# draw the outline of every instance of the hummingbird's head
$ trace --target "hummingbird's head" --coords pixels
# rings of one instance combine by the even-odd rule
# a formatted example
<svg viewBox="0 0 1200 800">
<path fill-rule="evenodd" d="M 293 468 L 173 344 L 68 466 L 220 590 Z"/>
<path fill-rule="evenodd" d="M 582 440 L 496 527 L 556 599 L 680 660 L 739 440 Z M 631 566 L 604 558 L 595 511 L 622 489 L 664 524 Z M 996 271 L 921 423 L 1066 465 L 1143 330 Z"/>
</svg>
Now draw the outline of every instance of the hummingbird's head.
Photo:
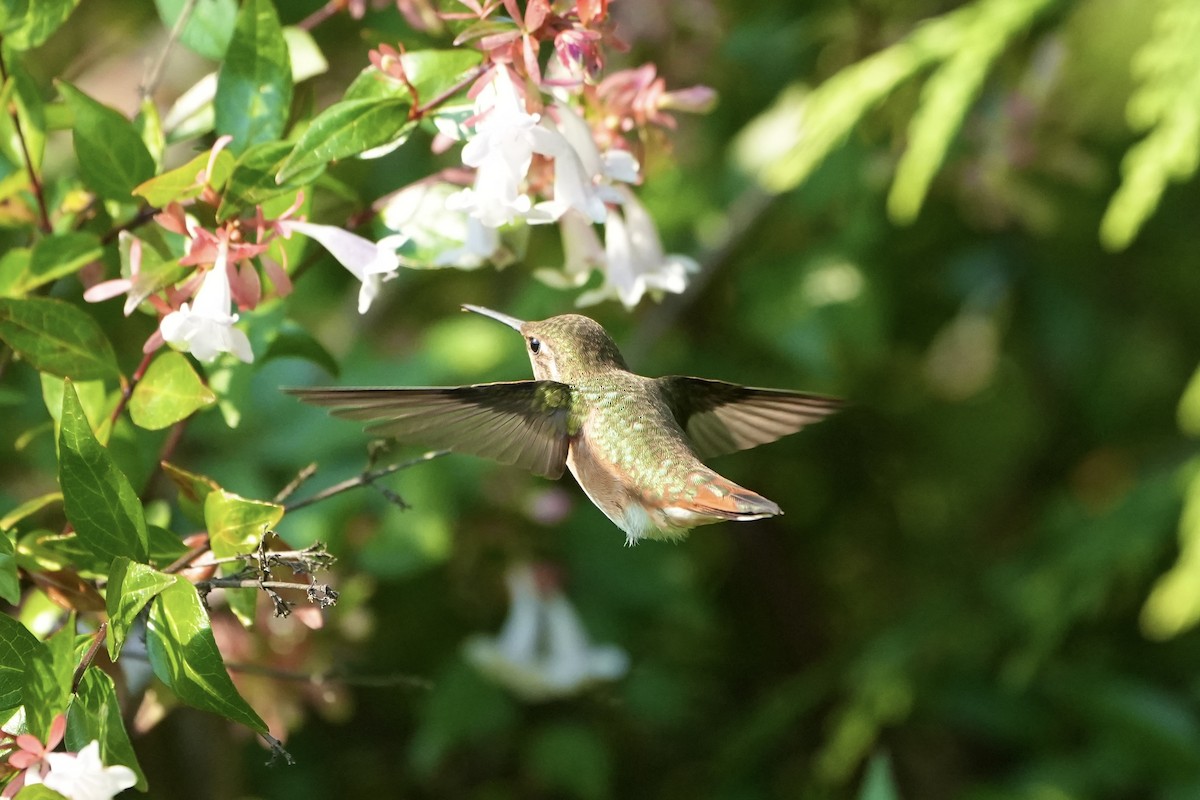
<svg viewBox="0 0 1200 800">
<path fill-rule="evenodd" d="M 576 314 L 569 314 L 552 317 L 545 320 L 527 322 L 480 306 L 464 305 L 463 309 L 496 319 L 517 331 L 524 337 L 535 377 L 569 383 L 590 375 L 610 369 L 628 370 L 625 362 L 614 342 L 602 326 L 588 317 Z"/>
</svg>

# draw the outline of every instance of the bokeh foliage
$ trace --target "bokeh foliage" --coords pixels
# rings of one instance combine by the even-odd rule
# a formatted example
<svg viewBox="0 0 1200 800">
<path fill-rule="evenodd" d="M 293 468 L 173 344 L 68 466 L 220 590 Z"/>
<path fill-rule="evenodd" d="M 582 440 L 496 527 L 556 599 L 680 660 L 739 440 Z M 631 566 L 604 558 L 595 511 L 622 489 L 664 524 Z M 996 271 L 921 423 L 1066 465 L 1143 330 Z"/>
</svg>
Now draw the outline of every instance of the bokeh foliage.
<svg viewBox="0 0 1200 800">
<path fill-rule="evenodd" d="M 311 639 L 226 639 L 225 661 L 262 664 L 268 674 L 234 674 L 250 706 L 288 720 L 296 766 L 265 768 L 263 750 L 217 720 L 179 709 L 133 743 L 154 796 L 682 797 L 1183 798 L 1200 794 L 1200 478 L 1194 437 L 1200 432 L 1200 269 L 1193 242 L 1200 205 L 1194 173 L 1200 145 L 1197 4 L 1189 0 L 977 0 L 971 3 L 726 1 L 651 4 L 614 2 L 630 65 L 653 59 L 674 84 L 713 84 L 723 100 L 709 117 L 684 121 L 672 155 L 653 161 L 643 197 L 676 250 L 697 253 L 707 270 L 687 295 L 628 314 L 613 304 L 594 309 L 640 372 L 690 374 L 842 394 L 852 409 L 796 438 L 718 461 L 717 469 L 783 505 L 782 519 L 699 529 L 684 544 L 622 547 L 622 536 L 575 489 L 456 456 L 422 464 L 388 481 L 409 508 L 366 488 L 284 516 L 278 531 L 295 547 L 321 539 L 339 556 L 340 605 Z M 237 375 L 236 429 L 226 407 L 198 415 L 173 461 L 244 498 L 270 498 L 312 460 L 320 487 L 358 473 L 366 456 L 360 431 L 280 394 L 280 385 L 427 385 L 523 378 L 529 367 L 513 332 L 456 310 L 471 301 L 531 319 L 568 311 L 571 297 L 533 281 L 531 269 L 562 261 L 555 237 L 532 235 L 525 262 L 499 272 L 403 272 L 365 319 L 354 313 L 357 286 L 327 260 L 313 259 L 288 302 L 288 315 L 331 354 L 339 375 L 286 356 Z M 524 706 L 466 666 L 458 648 L 470 633 L 498 628 L 506 607 L 501 575 L 507 561 L 531 556 L 562 563 L 569 593 L 593 635 L 629 651 L 629 677 L 571 700 Z M 17 98 L 65 73 L 75 86 L 111 63 L 141 64 L 129 43 L 163 26 L 146 2 L 85 2 L 13 82 Z M 65 396 L 22 363 L 4 373 L 3 402 L 0 510 L 33 500 L 32 519 L 61 510 L 35 501 L 56 489 L 55 429 L 42 398 Z M 314 113 L 342 95 L 376 42 L 424 42 L 390 9 L 355 22 L 339 15 L 313 31 L 332 71 L 295 89 L 294 105 Z M 376 162 L 343 161 L 330 169 L 318 214 L 343 219 L 397 184 L 453 162 L 428 155 L 418 142 Z M 118 352 L 78 354 L 100 378 L 130 358 L 148 331 L 110 309 L 90 308 Z M 162 440 L 121 422 L 109 432 L 111 460 L 140 489 Z M 184 585 L 154 586 L 161 621 L 199 619 Z M 0 535 L 0 597 L 14 602 L 11 537 Z M 154 511 L 120 528 L 153 550 Z M 319 3 L 276 3 L 283 23 L 296 22 Z M 76 302 L 80 286 L 65 278 L 45 303 Z M 145 170 L 128 162 L 109 177 L 128 190 Z M 32 653 L 25 634 L 0 615 L 0 635 Z M 78 384 L 80 418 L 97 405 L 95 386 Z M 109 713 L 108 687 L 88 684 L 85 696 Z M 62 84 L 74 114 L 99 113 Z M 38 602 L 26 600 L 20 618 L 32 625 Z M 547 524 L 543 507 L 563 508 L 563 519 Z M 45 158 L 65 152 L 51 131 Z M 94 241 L 57 245 L 83 254 Z"/>
</svg>

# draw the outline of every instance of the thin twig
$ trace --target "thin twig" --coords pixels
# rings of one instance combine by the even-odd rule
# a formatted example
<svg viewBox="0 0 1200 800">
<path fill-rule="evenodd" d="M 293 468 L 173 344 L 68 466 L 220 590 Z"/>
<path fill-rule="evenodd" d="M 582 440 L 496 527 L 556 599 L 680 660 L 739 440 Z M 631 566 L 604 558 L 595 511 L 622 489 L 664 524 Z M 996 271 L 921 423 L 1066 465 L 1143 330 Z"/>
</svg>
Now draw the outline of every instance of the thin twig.
<svg viewBox="0 0 1200 800">
<path fill-rule="evenodd" d="M 346 3 L 345 0 L 329 0 L 326 5 L 313 12 L 307 17 L 295 25 L 302 30 L 310 31 L 330 18 L 345 7 Z"/>
<path fill-rule="evenodd" d="M 198 0 L 186 0 L 176 20 L 169 33 L 168 38 L 157 60 L 147 71 L 139 88 L 139 93 L 142 100 L 149 98 L 157 87 L 162 75 L 166 60 L 185 27 L 190 20 Z"/>
<path fill-rule="evenodd" d="M 307 683 L 318 686 L 334 683 L 349 686 L 385 688 L 395 686 L 404 686 L 429 691 L 434 687 L 433 681 L 419 676 L 399 674 L 370 676 L 371 675 L 349 675 L 336 670 L 325 672 L 310 673 L 299 671 L 286 670 L 257 664 L 230 662 L 226 662 L 225 666 L 229 671 L 262 676 L 282 680 Z"/>
<path fill-rule="evenodd" d="M 312 462 L 299 471 L 295 478 L 291 481 L 278 492 L 273 499 L 273 503 L 282 503 L 286 500 L 306 481 L 315 474 L 318 468 L 317 462 Z"/>
<path fill-rule="evenodd" d="M 437 450 L 427 452 L 419 457 L 385 467 L 378 470 L 365 472 L 357 476 L 334 485 L 310 497 L 284 505 L 286 514 L 299 509 L 327 499 L 341 493 L 360 487 L 370 485 L 382 478 L 394 473 L 448 454 L 450 450 Z"/>
<path fill-rule="evenodd" d="M 144 375 L 154 355 L 154 351 L 144 354 L 141 361 L 131 377 L 130 381 L 123 386 L 121 396 L 111 415 L 111 423 L 115 425 L 128 403 L 134 390 Z"/>
<path fill-rule="evenodd" d="M 414 106 L 410 111 L 409 115 L 410 119 L 419 120 L 431 111 L 437 108 L 463 89 L 470 85 L 482 75 L 489 67 L 485 64 L 481 64 L 466 75 L 452 86 L 440 93 L 423 105 Z"/>
</svg>

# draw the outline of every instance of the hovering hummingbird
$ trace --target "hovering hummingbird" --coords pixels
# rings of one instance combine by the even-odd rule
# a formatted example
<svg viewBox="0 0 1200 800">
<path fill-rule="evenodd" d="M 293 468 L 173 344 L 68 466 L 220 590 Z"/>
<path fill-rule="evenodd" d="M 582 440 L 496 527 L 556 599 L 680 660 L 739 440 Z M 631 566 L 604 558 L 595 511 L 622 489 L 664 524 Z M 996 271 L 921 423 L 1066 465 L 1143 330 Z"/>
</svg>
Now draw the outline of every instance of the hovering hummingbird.
<svg viewBox="0 0 1200 800">
<path fill-rule="evenodd" d="M 592 502 L 626 533 L 629 545 L 641 539 L 680 539 L 693 527 L 728 520 L 747 521 L 782 514 L 778 504 L 736 484 L 704 465 L 701 459 L 769 443 L 837 411 L 843 403 L 835 398 L 784 390 L 752 388 L 724 382 L 684 376 L 645 377 L 632 373 L 606 330 L 587 316 L 569 314 L 528 322 L 482 307 L 464 304 L 463 309 L 496 319 L 523 335 L 536 379 L 452 387 L 288 389 L 306 402 L 331 407 L 337 417 L 374 421 L 366 430 L 407 443 L 478 455 L 556 480 L 567 467 Z"/>
</svg>

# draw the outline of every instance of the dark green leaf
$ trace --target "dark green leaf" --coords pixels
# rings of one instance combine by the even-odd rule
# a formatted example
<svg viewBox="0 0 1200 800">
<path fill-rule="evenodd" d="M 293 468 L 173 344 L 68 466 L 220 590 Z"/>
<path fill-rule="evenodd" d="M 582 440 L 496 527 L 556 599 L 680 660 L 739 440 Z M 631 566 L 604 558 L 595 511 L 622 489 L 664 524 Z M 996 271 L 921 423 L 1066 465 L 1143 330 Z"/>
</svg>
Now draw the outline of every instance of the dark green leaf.
<svg viewBox="0 0 1200 800">
<path fill-rule="evenodd" d="M 65 22 L 81 0 L 36 0 L 32 12 L 26 16 L 22 25 L 5 36 L 5 44 L 17 50 L 27 50 L 40 46 Z"/>
<path fill-rule="evenodd" d="M 273 359 L 293 357 L 307 360 L 320 366 L 335 378 L 339 373 L 340 368 L 335 358 L 310 334 L 297 324 L 288 321 L 271 341 L 260 362 L 265 362 Z"/>
<path fill-rule="evenodd" d="M 61 421 L 59 479 L 64 498 L 65 512 L 81 543 L 98 557 L 110 559 L 123 556 L 143 563 L 147 556 L 147 532 L 141 503 L 125 475 L 118 469 L 108 451 L 97 442 L 85 417 L 73 385 L 68 380 L 64 393 Z"/>
<path fill-rule="evenodd" d="M 26 19 L 30 12 L 30 0 L 0 0 L 0 34 L 6 35 L 15 31 L 25 24 Z"/>
<path fill-rule="evenodd" d="M 132 190 L 155 174 L 154 161 L 133 124 L 118 112 L 97 102 L 69 84 L 61 81 L 58 85 L 74 116 L 72 127 L 75 148 L 80 174 L 85 183 L 103 198 L 124 202 L 132 202 Z"/>
<path fill-rule="evenodd" d="M 322 112 L 307 128 L 278 174 L 278 180 L 286 181 L 299 174 L 337 159 L 353 156 L 393 141 L 414 124 L 408 118 L 409 102 L 405 99 L 368 99 L 338 102 Z"/>
<path fill-rule="evenodd" d="M 0 531 L 11 529 L 16 524 L 53 503 L 62 502 L 62 496 L 60 492 L 51 492 L 26 501 L 7 513 L 0 517 Z"/>
<path fill-rule="evenodd" d="M 109 628 L 106 643 L 110 659 L 117 660 L 126 637 L 137 616 L 147 604 L 172 581 L 171 577 L 146 565 L 131 561 L 126 558 L 117 558 L 112 561 L 106 593 L 106 602 L 109 619 Z"/>
<path fill-rule="evenodd" d="M 238 15 L 235 29 L 219 74 L 215 101 L 215 122 L 218 133 L 234 136 L 230 148 L 235 153 L 240 153 L 253 144 L 277 139 L 282 133 L 288 117 L 292 94 L 292 75 L 287 47 L 275 9 L 270 0 L 247 0 Z"/>
<path fill-rule="evenodd" d="M 212 160 L 212 168 L 206 184 L 220 190 L 229 178 L 235 160 L 232 154 L 223 149 L 213 159 L 209 152 L 202 153 L 183 165 L 153 178 L 135 187 L 132 193 L 144 197 L 149 204 L 158 207 L 164 207 L 170 203 L 193 199 L 201 193 L 205 184 L 199 182 L 198 177 Z"/>
<path fill-rule="evenodd" d="M 133 770 L 138 780 L 135 788 L 146 791 L 146 782 L 122 719 L 121 710 L 112 678 L 98 668 L 88 668 L 84 674 L 68 713 L 65 740 L 68 750 L 78 751 L 93 741 L 99 741 L 101 761 L 107 766 L 122 764 Z"/>
<path fill-rule="evenodd" d="M 199 409 L 215 403 L 216 396 L 201 380 L 186 357 L 174 351 L 166 351 L 155 358 L 134 390 L 129 403 L 130 416 L 136 425 L 149 430 L 159 430 L 186 418 Z"/>
<path fill-rule="evenodd" d="M 277 504 L 247 499 L 222 489 L 208 494 L 205 503 L 205 520 L 214 557 L 224 558 L 251 552 L 257 547 L 264 533 L 279 523 L 284 513 L 283 507 Z"/>
<path fill-rule="evenodd" d="M 20 584 L 15 555 L 15 544 L 13 538 L 6 532 L 0 529 L 0 598 L 9 604 L 14 606 L 18 604 L 20 599 Z"/>
<path fill-rule="evenodd" d="M 268 732 L 266 724 L 238 693 L 228 674 L 212 633 L 208 617 L 193 586 L 177 576 L 172 576 L 173 580 L 152 602 L 147 630 L 147 645 L 151 665 L 156 676 L 172 689 L 181 700 L 195 707 L 222 715 L 262 733 Z"/>
<path fill-rule="evenodd" d="M 579 723 L 560 723 L 544 726 L 532 741 L 525 757 L 530 771 L 553 795 L 561 792 L 565 795 L 592 800 L 610 796 L 611 765 L 602 739 L 593 731 Z"/>
<path fill-rule="evenodd" d="M 248 148 L 237 161 L 218 210 L 217 218 L 220 222 L 234 217 L 243 211 L 289 193 L 294 194 L 296 190 L 316 180 L 324 169 L 323 163 L 297 174 L 282 184 L 276 182 L 275 176 L 292 151 L 293 145 L 287 142 L 274 141 L 262 143 Z"/>
<path fill-rule="evenodd" d="M 48 652 L 47 647 L 41 642 L 21 623 L 7 614 L 0 614 L 0 711 L 7 712 L 19 706 L 22 701 L 22 690 L 26 668 L 35 662 L 41 654 Z"/>
<path fill-rule="evenodd" d="M 166 566 L 171 564 L 190 550 L 189 546 L 172 531 L 153 524 L 147 524 L 149 557 L 151 564 Z"/>
<path fill-rule="evenodd" d="M 118 371 L 112 347 L 100 327 L 91 316 L 69 303 L 49 298 L 31 297 L 27 298 L 0 298 L 0 338 L 38 370 L 82 381 L 116 376 Z"/>
<path fill-rule="evenodd" d="M 237 15 L 237 0 L 197 0 L 193 4 L 189 18 L 180 34 L 180 42 L 186 47 L 207 58 L 217 61 L 222 60 L 232 36 Z M 188 0 L 154 0 L 159 14 L 166 28 L 172 29 L 184 8 L 188 6 Z"/>
</svg>

